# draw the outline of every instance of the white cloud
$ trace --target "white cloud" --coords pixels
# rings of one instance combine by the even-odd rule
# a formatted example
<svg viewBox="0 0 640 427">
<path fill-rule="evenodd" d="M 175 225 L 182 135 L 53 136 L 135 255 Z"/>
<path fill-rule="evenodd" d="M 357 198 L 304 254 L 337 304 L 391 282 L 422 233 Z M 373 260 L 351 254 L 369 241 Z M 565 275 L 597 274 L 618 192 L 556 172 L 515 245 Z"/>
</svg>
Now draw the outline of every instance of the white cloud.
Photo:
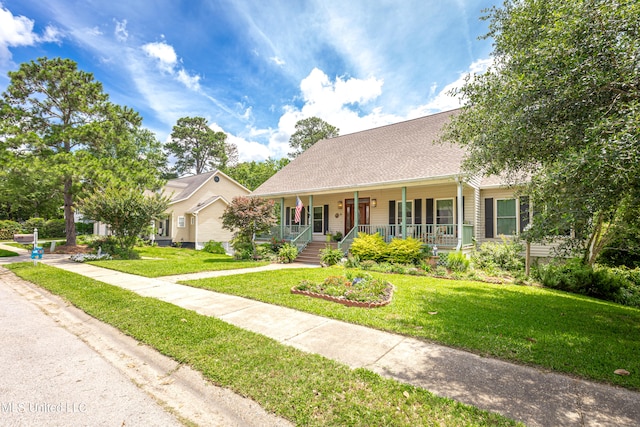
<svg viewBox="0 0 640 427">
<path fill-rule="evenodd" d="M 126 18 L 125 20 L 121 21 L 122 22 L 116 21 L 115 31 L 114 32 L 115 36 L 118 41 L 123 42 L 127 40 L 129 35 L 126 29 L 127 22 Z"/>
<path fill-rule="evenodd" d="M 10 10 L 4 8 L 0 2 L 0 64 L 11 60 L 12 56 L 9 47 L 28 46 L 32 46 L 40 42 L 57 42 L 60 38 L 60 34 L 59 30 L 52 26 L 47 26 L 43 35 L 39 35 L 33 32 L 34 25 L 34 21 L 24 16 L 14 16 Z"/>
<path fill-rule="evenodd" d="M 285 65 L 286 63 L 285 61 L 280 58 L 276 56 L 274 56 L 270 58 L 276 65 L 281 66 Z"/>
<path fill-rule="evenodd" d="M 208 126 L 213 130 L 217 132 L 221 131 L 227 134 L 227 142 L 233 144 L 238 148 L 239 158 L 239 162 L 262 161 L 266 159 L 270 156 L 270 149 L 265 145 L 255 141 L 251 141 L 241 137 L 226 132 L 222 127 L 215 123 Z"/>
<path fill-rule="evenodd" d="M 160 67 L 166 71 L 172 71 L 177 62 L 177 55 L 173 47 L 163 42 L 154 42 L 152 43 L 148 43 L 142 46 L 143 51 L 149 56 L 159 61 Z"/>
<path fill-rule="evenodd" d="M 493 58 L 478 60 L 472 63 L 467 71 L 461 73 L 455 81 L 447 85 L 436 94 L 437 89 L 437 85 L 432 86 L 432 93 L 436 96 L 432 96 L 428 103 L 417 107 L 410 111 L 407 118 L 416 118 L 442 111 L 450 110 L 462 107 L 462 101 L 459 96 L 454 96 L 451 92 L 456 89 L 461 88 L 465 83 L 468 76 L 472 76 L 476 74 L 483 74 L 493 63 Z"/>
<path fill-rule="evenodd" d="M 199 82 L 201 77 L 198 75 L 190 75 L 183 67 L 179 67 L 178 57 L 173 46 L 172 46 L 164 42 L 155 42 L 144 44 L 141 49 L 150 57 L 158 61 L 158 65 L 160 69 L 172 75 L 179 82 L 189 89 L 197 92 L 200 90 L 200 86 Z"/>
</svg>

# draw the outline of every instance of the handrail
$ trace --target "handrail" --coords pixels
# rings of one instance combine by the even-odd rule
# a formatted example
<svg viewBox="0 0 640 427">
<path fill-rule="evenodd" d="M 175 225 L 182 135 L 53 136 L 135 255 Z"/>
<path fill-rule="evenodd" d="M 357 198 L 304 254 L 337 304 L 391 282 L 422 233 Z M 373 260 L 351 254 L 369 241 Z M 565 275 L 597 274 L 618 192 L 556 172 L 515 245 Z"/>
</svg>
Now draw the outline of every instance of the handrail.
<svg viewBox="0 0 640 427">
<path fill-rule="evenodd" d="M 342 250 L 345 254 L 349 249 L 357 233 L 357 227 L 353 227 L 343 238 L 342 240 L 338 242 L 338 249 Z"/>
<path fill-rule="evenodd" d="M 310 225 L 300 231 L 300 232 L 295 238 L 291 240 L 291 245 L 295 245 L 298 249 L 298 253 L 303 251 L 312 239 L 312 233 Z"/>
</svg>

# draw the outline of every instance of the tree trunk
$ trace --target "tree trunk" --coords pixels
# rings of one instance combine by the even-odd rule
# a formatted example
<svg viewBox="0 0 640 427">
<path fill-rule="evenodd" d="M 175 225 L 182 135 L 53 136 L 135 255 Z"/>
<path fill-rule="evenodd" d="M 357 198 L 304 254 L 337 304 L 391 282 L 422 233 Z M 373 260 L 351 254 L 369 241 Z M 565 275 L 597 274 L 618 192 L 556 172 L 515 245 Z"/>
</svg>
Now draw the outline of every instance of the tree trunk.
<svg viewBox="0 0 640 427">
<path fill-rule="evenodd" d="M 71 178 L 67 177 L 64 181 L 64 215 L 65 219 L 66 239 L 66 245 L 71 246 L 76 246 L 76 231 L 74 218 L 73 205 L 72 182 Z"/>
</svg>

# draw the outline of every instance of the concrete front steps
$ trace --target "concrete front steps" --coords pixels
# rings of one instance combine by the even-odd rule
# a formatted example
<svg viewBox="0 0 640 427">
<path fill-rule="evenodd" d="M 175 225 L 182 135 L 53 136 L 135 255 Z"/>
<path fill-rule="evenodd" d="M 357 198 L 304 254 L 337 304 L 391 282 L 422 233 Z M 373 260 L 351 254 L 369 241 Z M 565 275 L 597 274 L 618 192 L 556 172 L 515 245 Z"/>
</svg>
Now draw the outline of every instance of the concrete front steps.
<svg viewBox="0 0 640 427">
<path fill-rule="evenodd" d="M 309 243 L 303 251 L 299 253 L 298 257 L 295 260 L 295 262 L 318 265 L 320 264 L 320 251 L 329 245 L 331 248 L 336 249 L 337 247 L 337 242 L 314 241 Z"/>
</svg>

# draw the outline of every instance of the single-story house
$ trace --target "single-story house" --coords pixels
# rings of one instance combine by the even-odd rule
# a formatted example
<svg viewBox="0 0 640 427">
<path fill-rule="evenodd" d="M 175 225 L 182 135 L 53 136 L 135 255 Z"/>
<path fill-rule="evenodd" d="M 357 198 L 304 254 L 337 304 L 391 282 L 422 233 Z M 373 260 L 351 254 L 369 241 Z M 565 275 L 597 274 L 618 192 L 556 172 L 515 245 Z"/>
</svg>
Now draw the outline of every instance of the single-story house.
<svg viewBox="0 0 640 427">
<path fill-rule="evenodd" d="M 222 228 L 221 216 L 232 199 L 237 196 L 245 196 L 250 194 L 249 190 L 219 170 L 207 173 L 169 180 L 161 191 L 170 198 L 167 218 L 154 224 L 155 234 L 150 237 L 161 246 L 176 244 L 186 247 L 201 249 L 206 242 L 211 241 L 221 242 L 229 252 L 229 244 L 233 233 Z M 99 222 L 95 227 L 94 234 L 108 234 L 108 226 Z"/>
<path fill-rule="evenodd" d="M 442 128 L 459 109 L 319 141 L 299 156 L 255 190 L 251 195 L 275 200 L 281 207 L 281 226 L 271 231 L 275 236 L 293 241 L 302 249 L 311 241 L 326 241 L 328 234 L 342 234 L 339 247 L 346 250 L 358 232 L 381 234 L 385 239 L 414 237 L 441 250 L 470 250 L 474 244 L 517 235 L 529 224 L 531 213 L 527 197 L 516 198 L 512 189 L 498 177 L 483 178 L 466 176 L 461 169 L 465 149 L 455 144 L 438 142 Z M 546 248 L 532 248 L 532 256 L 547 256 Z M 301 211 L 300 222 L 295 221 L 296 205 L 304 205 Z"/>
</svg>

